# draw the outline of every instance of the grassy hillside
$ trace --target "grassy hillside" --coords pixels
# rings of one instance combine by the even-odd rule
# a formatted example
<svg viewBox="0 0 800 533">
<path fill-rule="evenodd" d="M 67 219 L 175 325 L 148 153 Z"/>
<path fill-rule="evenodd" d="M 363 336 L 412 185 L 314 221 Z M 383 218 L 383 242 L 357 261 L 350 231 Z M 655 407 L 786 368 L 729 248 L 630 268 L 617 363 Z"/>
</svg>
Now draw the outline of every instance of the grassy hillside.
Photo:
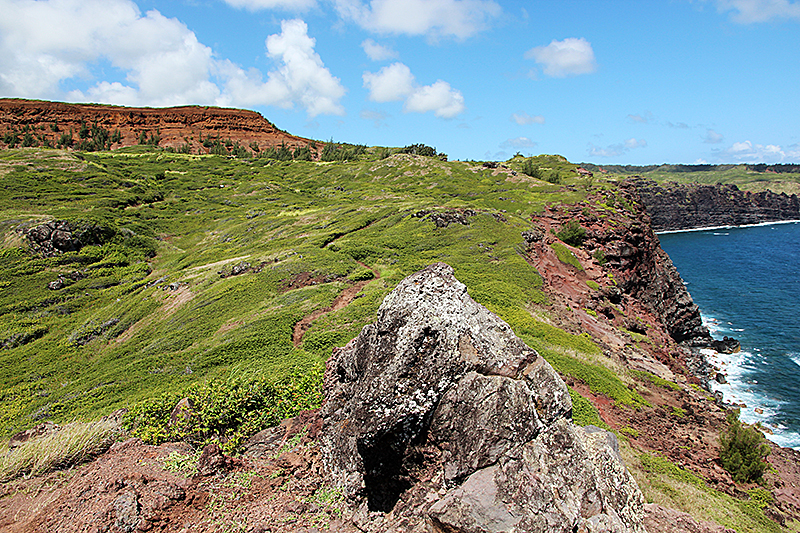
<svg viewBox="0 0 800 533">
<path fill-rule="evenodd" d="M 186 155 L 140 148 L 90 154 L 31 149 L 0 152 L 0 240 L 3 244 L 0 301 L 3 348 L 0 354 L 0 434 L 9 434 L 48 417 L 60 421 L 94 416 L 209 378 L 248 374 L 276 381 L 298 369 L 304 372 L 321 367 L 333 346 L 343 345 L 371 320 L 382 298 L 405 276 L 434 261 L 449 261 L 477 299 L 487 304 L 523 306 L 542 299 L 539 276 L 516 251 L 530 216 L 548 202 L 580 200 L 586 193 L 578 178 L 566 178 L 571 165 L 556 157 L 566 184 L 552 184 L 506 169 L 399 154 L 383 159 L 369 153 L 350 163 L 282 162 L 271 160 Z M 48 259 L 31 252 L 21 231 L 49 219 L 65 220 L 101 231 L 104 241 Z M 309 313 L 327 307 L 346 286 L 372 278 L 353 304 L 315 320 L 297 347 L 292 342 L 293 325 Z M 466 222 L 437 227 L 436 214 L 456 210 Z M 48 289 L 49 282 L 61 279 L 64 288 Z M 522 165 L 522 159 L 508 163 L 513 168 Z"/>
</svg>

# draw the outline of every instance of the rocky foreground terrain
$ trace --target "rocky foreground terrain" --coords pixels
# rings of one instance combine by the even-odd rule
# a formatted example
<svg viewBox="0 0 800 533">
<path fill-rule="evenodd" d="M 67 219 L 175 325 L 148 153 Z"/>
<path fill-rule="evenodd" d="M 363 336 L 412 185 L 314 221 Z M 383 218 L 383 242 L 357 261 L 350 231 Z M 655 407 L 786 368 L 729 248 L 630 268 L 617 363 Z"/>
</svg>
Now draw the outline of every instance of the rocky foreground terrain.
<svg viewBox="0 0 800 533">
<path fill-rule="evenodd" d="M 718 436 L 726 411 L 698 385 L 710 372 L 689 346 L 712 342 L 671 263 L 661 249 L 632 187 L 622 187 L 622 197 L 638 215 L 599 216 L 603 195 L 573 206 L 552 206 L 532 221 L 531 230 L 524 233 L 522 252 L 544 277 L 554 324 L 575 334 L 587 333 L 604 348 L 604 358 L 646 376 L 634 389 L 647 402 L 633 409 L 571 377 L 565 383 L 540 355 L 515 336 L 507 324 L 472 300 L 446 264 L 435 264 L 401 282 L 380 307 L 377 321 L 331 357 L 325 374 L 325 405 L 251 437 L 238 457 L 226 457 L 215 444 L 205 448 L 200 456 L 185 443 L 148 446 L 133 438 L 119 442 L 92 462 L 63 471 L 5 484 L 0 502 L 0 531 L 420 531 L 447 532 L 553 531 L 720 532 L 729 530 L 669 508 L 670 501 L 646 501 L 636 481 L 642 467 L 631 450 L 664 456 L 722 493 L 746 499 L 751 485 L 736 484 L 718 462 Z M 800 453 L 773 446 L 766 483 L 774 499 L 766 510 L 776 528 L 800 517 Z M 568 248 L 578 266 L 557 258 L 552 231 L 574 218 L 587 230 L 583 248 Z M 605 424 L 623 438 L 598 427 L 574 425 L 570 416 L 574 409 L 566 384 L 590 400 Z M 440 218 L 456 224 L 469 223 L 470 213 L 443 213 Z"/>
</svg>

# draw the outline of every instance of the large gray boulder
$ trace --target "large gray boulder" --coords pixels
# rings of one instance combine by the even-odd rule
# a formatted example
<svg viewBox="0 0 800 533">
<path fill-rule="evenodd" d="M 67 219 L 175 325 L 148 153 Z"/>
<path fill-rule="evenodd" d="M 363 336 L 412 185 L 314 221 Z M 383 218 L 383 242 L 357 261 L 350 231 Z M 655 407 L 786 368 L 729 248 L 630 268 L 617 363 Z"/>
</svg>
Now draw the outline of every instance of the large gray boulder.
<svg viewBox="0 0 800 533">
<path fill-rule="evenodd" d="M 321 449 L 326 472 L 347 497 L 349 517 L 364 531 L 437 531 L 453 533 L 552 531 L 642 531 L 643 500 L 637 485 L 620 460 L 614 435 L 597 428 L 581 428 L 571 423 L 571 399 L 564 383 L 548 363 L 516 336 L 507 324 L 469 297 L 466 287 L 455 279 L 450 266 L 439 262 L 403 280 L 381 305 L 376 323 L 364 327 L 360 335 L 343 348 L 335 351 L 326 370 Z"/>
</svg>

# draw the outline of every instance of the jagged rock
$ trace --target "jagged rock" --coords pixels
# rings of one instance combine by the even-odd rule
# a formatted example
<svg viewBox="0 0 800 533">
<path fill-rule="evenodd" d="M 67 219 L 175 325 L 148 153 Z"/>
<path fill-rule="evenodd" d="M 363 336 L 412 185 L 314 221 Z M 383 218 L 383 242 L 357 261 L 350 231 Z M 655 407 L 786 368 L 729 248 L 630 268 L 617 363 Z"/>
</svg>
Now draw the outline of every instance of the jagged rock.
<svg viewBox="0 0 800 533">
<path fill-rule="evenodd" d="M 140 520 L 140 512 L 141 508 L 137 494 L 134 490 L 130 489 L 121 493 L 114 502 L 114 508 L 116 517 L 115 526 L 124 532 L 129 533 L 135 530 L 139 524 Z"/>
<path fill-rule="evenodd" d="M 219 444 L 213 443 L 208 445 L 204 448 L 198 461 L 197 467 L 199 476 L 206 477 L 225 473 L 235 465 L 235 460 L 232 458 L 223 454 Z"/>
<path fill-rule="evenodd" d="M 540 242 L 544 237 L 544 233 L 541 228 L 534 226 L 530 230 L 524 231 L 521 234 L 524 240 L 527 245 L 531 245 L 536 242 Z"/>
<path fill-rule="evenodd" d="M 468 209 L 463 210 L 448 210 L 440 212 L 437 211 L 423 210 L 413 214 L 415 218 L 427 219 L 432 221 L 437 228 L 445 228 L 454 223 L 465 225 L 469 225 L 469 218 L 476 215 L 475 211 Z"/>
<path fill-rule="evenodd" d="M 44 257 L 51 257 L 66 252 L 80 250 L 84 245 L 101 244 L 113 237 L 114 231 L 110 229 L 86 222 L 78 223 L 73 223 L 63 220 L 52 220 L 29 229 L 24 232 L 34 250 Z"/>
<path fill-rule="evenodd" d="M 738 340 L 726 336 L 721 340 L 717 340 L 715 339 L 710 342 L 710 347 L 716 351 L 720 353 L 730 354 L 735 353 L 741 350 L 741 346 Z"/>
<path fill-rule="evenodd" d="M 364 327 L 360 335 L 343 348 L 335 351 L 326 368 L 321 451 L 325 470 L 347 496 L 352 520 L 364 531 L 417 531 L 426 528 L 442 532 L 541 531 L 640 531 L 643 500 L 638 488 L 620 461 L 613 435 L 600 429 L 576 427 L 570 420 L 572 406 L 567 388 L 549 364 L 514 335 L 507 324 L 471 299 L 448 265 L 439 262 L 403 280 L 381 305 L 376 323 Z"/>
</svg>

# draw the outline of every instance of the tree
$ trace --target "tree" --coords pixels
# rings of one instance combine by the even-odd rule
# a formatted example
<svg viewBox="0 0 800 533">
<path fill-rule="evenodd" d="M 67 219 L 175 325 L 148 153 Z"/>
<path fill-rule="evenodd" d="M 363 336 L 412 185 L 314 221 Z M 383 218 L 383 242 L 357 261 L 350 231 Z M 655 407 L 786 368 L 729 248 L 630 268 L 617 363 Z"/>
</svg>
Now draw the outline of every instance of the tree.
<svg viewBox="0 0 800 533">
<path fill-rule="evenodd" d="M 763 436 L 756 428 L 744 426 L 739 419 L 739 410 L 735 410 L 728 413 L 728 418 L 729 427 L 720 434 L 720 457 L 723 467 L 732 474 L 735 481 L 740 483 L 751 482 L 761 482 L 764 474 L 770 465 L 763 460 L 771 451 Z"/>
</svg>

